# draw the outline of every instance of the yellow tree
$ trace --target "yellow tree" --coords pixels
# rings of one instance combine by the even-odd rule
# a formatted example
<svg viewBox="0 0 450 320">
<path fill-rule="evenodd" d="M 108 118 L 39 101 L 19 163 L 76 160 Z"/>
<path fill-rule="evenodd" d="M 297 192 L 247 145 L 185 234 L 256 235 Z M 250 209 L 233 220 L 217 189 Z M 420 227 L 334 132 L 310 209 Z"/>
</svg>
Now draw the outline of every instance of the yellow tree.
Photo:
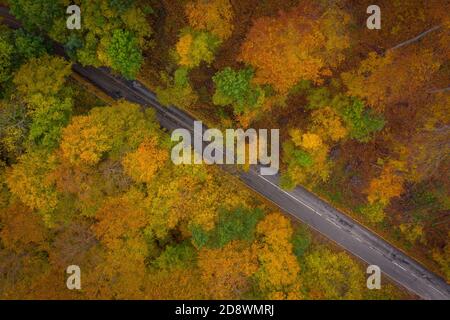
<svg viewBox="0 0 450 320">
<path fill-rule="evenodd" d="M 303 1 L 300 5 L 288 12 L 281 12 L 277 17 L 265 17 L 257 19 L 250 30 L 242 47 L 239 59 L 255 67 L 256 71 L 255 81 L 259 84 L 270 84 L 280 93 L 287 93 L 290 88 L 300 80 L 310 80 L 316 83 L 320 83 L 323 77 L 330 75 L 330 68 L 336 65 L 342 58 L 341 51 L 349 46 L 349 39 L 345 31 L 349 18 L 348 14 L 337 8 L 332 7 L 327 10 L 314 3 Z M 329 58 L 334 55 L 334 59 Z"/>
<path fill-rule="evenodd" d="M 337 253 L 323 247 L 313 251 L 305 257 L 305 269 L 302 273 L 302 279 L 308 295 L 308 299 L 362 299 L 365 282 L 365 275 L 356 262 L 351 259 L 348 255 L 343 252 Z"/>
<path fill-rule="evenodd" d="M 201 272 L 201 278 L 210 298 L 215 299 L 239 299 L 249 288 L 249 277 L 255 273 L 258 267 L 256 254 L 253 248 L 242 242 L 236 241 L 232 241 L 222 248 L 216 249 L 203 249 L 199 252 L 198 261 L 198 265 Z"/>
<path fill-rule="evenodd" d="M 7 184 L 12 194 L 16 196 L 26 205 L 32 209 L 40 210 L 41 212 L 46 214 L 55 209 L 58 203 L 58 195 L 53 182 L 49 175 L 56 165 L 56 160 L 54 156 L 39 152 L 28 152 L 19 158 L 19 162 L 13 165 L 11 169 L 7 172 L 6 178 Z"/>
<path fill-rule="evenodd" d="M 233 185 L 225 182 L 222 172 L 215 167 L 184 165 L 176 166 L 170 163 L 159 170 L 158 179 L 153 179 L 147 186 L 148 197 L 143 201 L 149 216 L 149 225 L 147 229 L 158 239 L 165 238 L 170 231 L 177 228 L 187 237 L 191 236 L 190 227 L 200 227 L 206 231 L 212 230 L 216 224 L 218 209 L 232 210 L 238 207 L 248 208 L 255 204 L 248 200 L 253 198 L 245 191 L 236 193 Z"/>
<path fill-rule="evenodd" d="M 164 238 L 170 230 L 181 224 L 190 225 L 197 225 L 206 230 L 210 230 L 214 227 L 217 211 L 221 203 L 221 191 L 211 174 L 207 171 L 205 167 L 199 166 L 182 165 L 178 166 L 170 165 L 160 171 L 159 179 L 151 181 L 147 186 L 149 197 L 144 201 L 150 217 L 149 227 L 157 238 Z M 158 181 L 166 181 L 163 185 Z"/>
<path fill-rule="evenodd" d="M 148 250 L 143 234 L 143 229 L 147 222 L 145 211 L 140 206 L 143 200 L 143 195 L 135 189 L 119 197 L 108 199 L 96 214 L 97 223 L 92 228 L 96 236 L 106 249 L 98 255 L 101 262 L 86 275 L 86 293 L 90 298 L 113 299 L 119 299 L 142 298 L 142 292 L 141 288 L 146 278 L 145 260 Z"/>
<path fill-rule="evenodd" d="M 63 129 L 61 145 L 60 145 L 63 157 L 69 161 L 72 165 L 96 165 L 101 159 L 103 154 L 112 148 L 109 137 L 105 133 L 105 126 L 100 123 L 97 123 L 92 115 L 85 116 L 78 116 L 73 118 L 70 125 Z"/>
<path fill-rule="evenodd" d="M 257 243 L 257 255 L 260 266 L 255 275 L 260 289 L 269 299 L 298 299 L 301 297 L 299 276 L 300 268 L 293 252 L 293 246 L 291 242 L 293 231 L 290 221 L 285 217 L 279 213 L 273 213 L 266 216 L 257 226 L 257 233 L 262 239 L 260 243 Z"/>
<path fill-rule="evenodd" d="M 229 0 L 214 0 L 210 1 L 202 0 L 196 0 L 188 3 L 186 6 L 186 14 L 188 18 L 190 26 L 196 30 L 202 31 L 207 31 L 215 35 L 221 40 L 225 40 L 231 36 L 233 29 L 232 21 L 234 16 L 233 9 Z"/>
<path fill-rule="evenodd" d="M 33 106 L 33 100 L 37 94 L 42 97 L 54 96 L 58 95 L 63 88 L 68 76 L 71 74 L 71 65 L 65 60 L 62 58 L 45 55 L 41 57 L 30 59 L 27 63 L 22 65 L 20 69 L 16 73 L 13 80 L 18 93 L 25 99 L 25 101 Z"/>
<path fill-rule="evenodd" d="M 156 173 L 167 161 L 169 157 L 168 150 L 162 148 L 158 146 L 157 140 L 154 136 L 143 141 L 136 151 L 126 155 L 122 161 L 126 173 L 138 182 L 151 182 L 151 181 Z"/>
<path fill-rule="evenodd" d="M 83 290 L 88 298 L 93 299 L 144 299 L 142 288 L 145 284 L 147 275 L 146 270 L 145 259 L 147 251 L 147 247 L 145 241 L 142 237 L 134 237 L 117 241 L 113 248 L 109 248 L 97 254 L 97 260 L 100 260 L 95 267 L 86 271 L 83 282 L 84 286 Z"/>
<path fill-rule="evenodd" d="M 97 237 L 106 247 L 113 249 L 117 246 L 120 246 L 122 239 L 137 238 L 147 223 L 147 220 L 145 212 L 139 205 L 143 200 L 143 195 L 139 192 L 135 190 L 131 190 L 129 193 L 117 198 L 112 198 L 106 201 L 102 207 L 97 211 L 96 215 L 97 223 L 93 226 L 93 230 Z"/>
<path fill-rule="evenodd" d="M 309 151 L 313 151 L 318 149 L 323 148 L 324 144 L 322 138 L 318 135 L 314 133 L 305 133 L 301 135 L 301 140 L 297 142 L 297 139 L 293 140 L 295 144 L 299 147 L 301 147 Z"/>
<path fill-rule="evenodd" d="M 74 165 L 79 165 L 90 166 L 98 164 L 104 155 L 108 154 L 111 159 L 116 160 L 121 158 L 123 154 L 131 151 L 135 151 L 142 142 L 147 138 L 154 135 L 158 137 L 161 133 L 155 119 L 155 111 L 149 109 L 142 113 L 138 105 L 124 101 L 120 101 L 109 107 L 100 107 L 92 109 L 88 115 L 74 117 L 70 125 L 63 130 L 62 140 L 60 147 L 64 158 Z"/>
<path fill-rule="evenodd" d="M 65 199 L 76 199 L 72 205 L 84 216 L 94 216 L 96 211 L 110 192 L 105 186 L 108 182 L 113 183 L 115 179 L 107 179 L 102 173 L 100 168 L 84 166 L 73 165 L 63 157 L 59 155 L 60 162 L 56 168 L 51 172 L 50 176 L 53 181 L 55 181 L 57 191 L 62 194 L 69 195 L 71 197 Z M 113 189 L 115 191 L 119 190 Z"/>
<path fill-rule="evenodd" d="M 197 67 L 203 62 L 209 64 L 214 60 L 215 52 L 220 43 L 220 40 L 208 32 L 204 31 L 198 31 L 189 28 L 182 30 L 178 43 L 176 45 L 176 51 L 179 58 L 178 62 L 180 66 L 185 67 L 189 69 Z"/>
<path fill-rule="evenodd" d="M 367 59 L 363 60 L 358 69 L 342 74 L 342 78 L 348 89 L 349 95 L 359 97 L 366 100 L 368 104 L 376 110 L 382 112 L 389 105 L 393 105 L 403 102 L 415 102 L 419 99 L 423 99 L 428 90 L 429 82 L 440 67 L 444 61 L 437 58 L 431 49 L 422 48 L 417 49 L 413 46 L 392 51 L 388 51 L 384 56 L 379 55 L 374 52 L 370 53 Z"/>
<path fill-rule="evenodd" d="M 202 280 L 200 272 L 198 268 L 184 269 L 179 268 L 177 269 L 163 270 L 152 272 L 143 284 L 144 288 L 144 299 L 157 300 L 167 300 L 178 299 L 183 300 L 202 299 L 206 299 L 210 298 Z"/>
<path fill-rule="evenodd" d="M 348 133 L 347 129 L 343 126 L 342 120 L 335 110 L 330 107 L 325 107 L 316 110 L 312 112 L 311 118 L 312 122 L 311 131 L 318 135 L 324 140 L 333 142 L 337 142 L 346 137 Z"/>
<path fill-rule="evenodd" d="M 448 150 L 450 138 L 450 126 L 447 124 L 450 123 L 450 95 L 443 92 L 437 94 L 423 106 L 420 113 L 420 117 L 416 123 L 412 135 L 408 135 L 407 141 L 393 141 L 396 150 L 400 155 L 400 159 L 406 162 L 408 167 L 407 176 L 407 180 L 415 182 L 419 182 L 440 175 L 439 167 L 448 157 Z"/>
<path fill-rule="evenodd" d="M 288 181 L 286 184 L 287 187 L 293 187 L 299 184 L 304 184 L 312 186 L 318 183 L 327 181 L 329 177 L 332 165 L 331 161 L 328 159 L 329 147 L 318 134 L 311 132 L 304 133 L 298 129 L 292 129 L 290 132 L 291 140 L 285 143 L 283 147 L 284 159 L 288 166 L 285 176 Z"/>
<path fill-rule="evenodd" d="M 370 204 L 379 203 L 384 204 L 382 205 L 387 206 L 392 198 L 401 196 L 403 189 L 404 177 L 400 175 L 394 164 L 385 165 L 381 174 L 378 178 L 376 178 L 371 181 L 367 192 L 368 194 L 367 198 Z"/>
</svg>

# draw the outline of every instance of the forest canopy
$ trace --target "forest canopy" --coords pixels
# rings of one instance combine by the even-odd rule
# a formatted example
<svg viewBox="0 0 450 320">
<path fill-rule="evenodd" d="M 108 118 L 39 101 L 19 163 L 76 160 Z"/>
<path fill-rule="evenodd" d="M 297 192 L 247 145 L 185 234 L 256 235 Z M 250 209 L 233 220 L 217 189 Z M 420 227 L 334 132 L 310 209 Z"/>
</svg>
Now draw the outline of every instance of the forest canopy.
<svg viewBox="0 0 450 320">
<path fill-rule="evenodd" d="M 365 265 L 298 221 L 293 220 L 229 175 L 212 166 L 174 165 L 169 157 L 173 144 L 168 133 L 160 127 L 154 110 L 120 99 L 107 99 L 72 71 L 72 64 L 106 68 L 124 81 L 137 79 L 155 92 L 162 105 L 174 105 L 216 128 L 279 128 L 281 133 L 281 185 L 289 190 L 300 185 L 349 215 L 439 274 L 450 280 L 449 160 L 450 120 L 449 18 L 450 4 L 446 1 L 378 1 L 383 13 L 381 30 L 366 29 L 366 2 L 357 0 L 319 1 L 185 0 L 181 1 L 119 0 L 0 0 L 23 25 L 17 31 L 0 24 L 0 299 L 394 299 L 406 296 L 387 282 L 378 292 L 367 290 Z M 67 291 L 65 267 L 78 264 L 83 270 L 83 290 Z M 82 8 L 82 29 L 68 30 L 66 7 L 72 3 Z M 56 55 L 51 42 L 62 44 L 68 59 Z"/>
</svg>

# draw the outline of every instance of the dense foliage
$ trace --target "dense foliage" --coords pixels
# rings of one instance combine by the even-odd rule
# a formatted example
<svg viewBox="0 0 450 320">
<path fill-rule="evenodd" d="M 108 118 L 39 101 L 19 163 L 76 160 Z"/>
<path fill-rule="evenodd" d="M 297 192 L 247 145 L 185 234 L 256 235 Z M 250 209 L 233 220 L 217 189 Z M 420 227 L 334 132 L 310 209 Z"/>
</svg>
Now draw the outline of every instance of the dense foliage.
<svg viewBox="0 0 450 320">
<path fill-rule="evenodd" d="M 25 24 L 22 30 L 0 29 L 0 298 L 211 299 L 344 299 L 396 298 L 399 294 L 387 283 L 380 292 L 366 290 L 365 268 L 344 252 L 339 252 L 303 225 L 295 223 L 213 166 L 175 166 L 170 160 L 171 143 L 166 132 L 159 128 L 154 112 L 123 100 L 107 105 L 89 93 L 71 77 L 71 63 L 52 54 L 46 37 L 63 44 L 70 59 L 84 65 L 105 66 L 128 79 L 138 78 L 155 91 L 162 104 L 181 106 L 206 122 L 222 127 L 281 128 L 281 178 L 284 188 L 304 186 L 356 218 L 444 276 L 450 277 L 449 171 L 450 97 L 448 93 L 449 7 L 448 1 L 379 1 L 383 11 L 382 30 L 365 29 L 366 5 L 359 0 L 315 1 L 188 0 L 184 1 L 98 0 L 9 0 L 10 11 Z M 82 291 L 68 291 L 65 285 L 65 268 L 72 264 L 82 266 Z M 67 30 L 65 6 L 73 3 L 82 7 L 82 30 Z M 439 25 L 417 41 L 414 37 Z"/>
<path fill-rule="evenodd" d="M 82 29 L 72 31 L 66 28 L 66 9 L 67 1 L 54 0 L 50 1 L 44 0 L 33 1 L 9 0 L 11 11 L 18 19 L 24 22 L 26 30 L 44 32 L 52 38 L 64 45 L 69 51 L 70 56 L 85 65 L 92 65 L 96 66 L 105 65 L 129 78 L 135 78 L 142 64 L 142 50 L 148 46 L 152 31 L 146 20 L 147 12 L 152 12 L 148 5 L 141 5 L 139 1 L 129 0 L 77 0 L 70 3 L 78 5 L 82 8 Z"/>
</svg>

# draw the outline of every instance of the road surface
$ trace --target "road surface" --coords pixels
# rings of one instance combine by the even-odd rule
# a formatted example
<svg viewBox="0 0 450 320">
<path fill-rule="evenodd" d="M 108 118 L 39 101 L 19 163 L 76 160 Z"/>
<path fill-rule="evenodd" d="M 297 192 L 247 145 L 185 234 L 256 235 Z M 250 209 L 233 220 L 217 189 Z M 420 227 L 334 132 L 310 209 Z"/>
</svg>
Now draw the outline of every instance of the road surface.
<svg viewBox="0 0 450 320">
<path fill-rule="evenodd" d="M 279 185 L 280 176 L 263 176 L 259 174 L 258 166 L 252 166 L 248 172 L 237 171 L 229 166 L 221 166 L 227 171 L 237 176 L 250 188 L 272 202 L 282 210 L 305 223 L 368 264 L 379 266 L 384 274 L 400 285 L 424 299 L 450 300 L 450 287 L 442 278 L 431 272 L 415 261 L 354 220 L 329 205 L 313 194 L 303 188 L 299 187 L 291 191 L 283 190 Z M 137 81 L 129 81 L 111 74 L 107 68 L 84 67 L 78 64 L 73 64 L 73 70 L 112 97 L 117 100 L 122 98 L 146 107 L 154 108 L 161 126 L 170 131 L 179 128 L 189 129 L 193 134 L 193 123 L 195 119 L 183 111 L 175 107 L 165 107 L 160 104 L 154 94 Z M 4 23 L 12 27 L 18 27 L 18 22 L 8 15 L 7 9 L 0 7 L 0 15 L 5 17 Z M 63 48 L 56 46 L 56 53 L 63 54 Z"/>
</svg>

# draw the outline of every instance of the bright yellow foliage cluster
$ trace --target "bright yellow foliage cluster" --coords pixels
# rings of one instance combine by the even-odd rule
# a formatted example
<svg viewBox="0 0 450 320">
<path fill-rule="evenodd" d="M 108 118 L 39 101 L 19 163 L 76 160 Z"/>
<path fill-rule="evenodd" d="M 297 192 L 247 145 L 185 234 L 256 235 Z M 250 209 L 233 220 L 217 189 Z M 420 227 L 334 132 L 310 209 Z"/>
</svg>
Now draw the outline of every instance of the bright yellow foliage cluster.
<svg viewBox="0 0 450 320">
<path fill-rule="evenodd" d="M 71 65 L 63 58 L 46 55 L 38 58 L 32 58 L 26 63 L 22 65 L 15 75 L 13 81 L 16 86 L 18 93 L 29 103 L 38 98 L 53 96 L 57 95 L 63 87 L 68 77 L 71 73 Z"/>
<path fill-rule="evenodd" d="M 370 204 L 377 202 L 379 202 L 386 206 L 393 197 L 399 197 L 402 193 L 404 189 L 403 188 L 404 178 L 396 172 L 394 166 L 390 165 L 386 165 L 383 169 L 381 174 L 378 178 L 371 180 L 368 191 L 368 196 L 367 198 Z"/>
<path fill-rule="evenodd" d="M 155 137 L 151 137 L 142 142 L 136 151 L 125 156 L 122 162 L 126 173 L 138 182 L 150 182 L 156 173 L 166 162 L 169 156 L 168 150 L 159 148 Z"/>
<path fill-rule="evenodd" d="M 39 153 L 31 152 L 23 155 L 20 159 L 19 163 L 13 165 L 11 170 L 7 174 L 6 178 L 8 186 L 12 193 L 18 197 L 22 202 L 32 209 L 37 209 L 46 212 L 55 208 L 58 203 L 58 195 L 53 185 L 52 180 L 48 178 L 48 175 L 55 166 L 55 157 Z"/>
<path fill-rule="evenodd" d="M 82 116 L 74 117 L 71 124 L 63 130 L 61 146 L 63 157 L 70 161 L 73 165 L 95 165 L 100 161 L 103 154 L 111 149 L 110 141 L 105 133 L 105 127 L 100 124 L 96 124 L 92 116 L 88 115 L 89 116 Z"/>
<path fill-rule="evenodd" d="M 180 224 L 190 224 L 202 226 L 206 230 L 211 230 L 215 224 L 216 213 L 222 202 L 221 189 L 215 180 L 211 175 L 204 167 L 184 165 L 176 166 L 172 165 L 161 171 L 158 180 L 165 181 L 164 185 L 156 181 L 148 185 L 148 192 L 150 196 L 145 200 L 145 204 L 149 211 L 151 219 L 149 229 L 159 238 L 164 238 L 169 230 L 174 228 Z"/>
<path fill-rule="evenodd" d="M 267 293 L 269 299 L 300 299 L 300 288 L 299 275 L 300 269 L 293 251 L 293 247 L 290 241 L 293 233 L 293 230 L 289 220 L 279 213 L 273 213 L 266 216 L 257 226 L 257 233 L 263 237 L 262 245 L 258 249 L 257 253 L 260 266 L 259 270 L 255 275 L 262 291 Z"/>
<path fill-rule="evenodd" d="M 234 241 L 219 249 L 204 249 L 199 252 L 198 265 L 201 271 L 201 278 L 205 285 L 205 288 L 213 299 L 239 299 L 239 293 L 248 290 L 248 278 L 256 272 L 258 267 L 256 253 L 253 248 L 244 243 Z"/>
<path fill-rule="evenodd" d="M 305 273 L 303 277 L 306 288 L 309 292 L 310 299 L 362 299 L 364 290 L 367 290 L 365 286 L 365 274 L 361 271 L 356 262 L 343 252 L 339 253 L 333 252 L 326 248 L 318 248 L 305 257 Z"/>
<path fill-rule="evenodd" d="M 200 32 L 190 29 L 186 29 L 186 31 L 182 33 L 176 46 L 176 51 L 179 58 L 178 62 L 180 66 L 188 68 L 194 68 L 199 66 L 203 61 L 209 64 L 214 60 L 215 51 L 219 44 L 219 40 L 207 32 Z"/>
<path fill-rule="evenodd" d="M 289 133 L 295 146 L 302 150 L 306 151 L 311 158 L 312 164 L 307 166 L 299 166 L 295 165 L 289 167 L 289 176 L 295 184 L 302 184 L 313 185 L 320 181 L 327 181 L 329 177 L 331 168 L 331 163 L 328 159 L 329 147 L 322 139 L 319 135 L 312 132 L 303 133 L 300 129 L 291 129 Z"/>
<path fill-rule="evenodd" d="M 189 55 L 193 41 L 193 36 L 189 33 L 186 34 L 182 36 L 181 36 L 177 44 L 176 45 L 176 50 L 180 58 L 179 63 L 180 65 L 185 66 L 191 66 L 192 64 L 191 60 L 189 56 Z"/>
<path fill-rule="evenodd" d="M 325 140 L 329 140 L 333 142 L 336 142 L 346 137 L 348 133 L 347 129 L 344 126 L 340 117 L 335 110 L 330 107 L 326 107 L 313 111 L 311 116 L 313 124 L 310 130 L 315 133 L 321 137 Z"/>
<path fill-rule="evenodd" d="M 301 141 L 299 145 L 298 146 L 302 147 L 307 150 L 313 151 L 323 147 L 323 143 L 322 139 L 319 135 L 312 133 L 304 133 L 301 137 Z"/>
</svg>

